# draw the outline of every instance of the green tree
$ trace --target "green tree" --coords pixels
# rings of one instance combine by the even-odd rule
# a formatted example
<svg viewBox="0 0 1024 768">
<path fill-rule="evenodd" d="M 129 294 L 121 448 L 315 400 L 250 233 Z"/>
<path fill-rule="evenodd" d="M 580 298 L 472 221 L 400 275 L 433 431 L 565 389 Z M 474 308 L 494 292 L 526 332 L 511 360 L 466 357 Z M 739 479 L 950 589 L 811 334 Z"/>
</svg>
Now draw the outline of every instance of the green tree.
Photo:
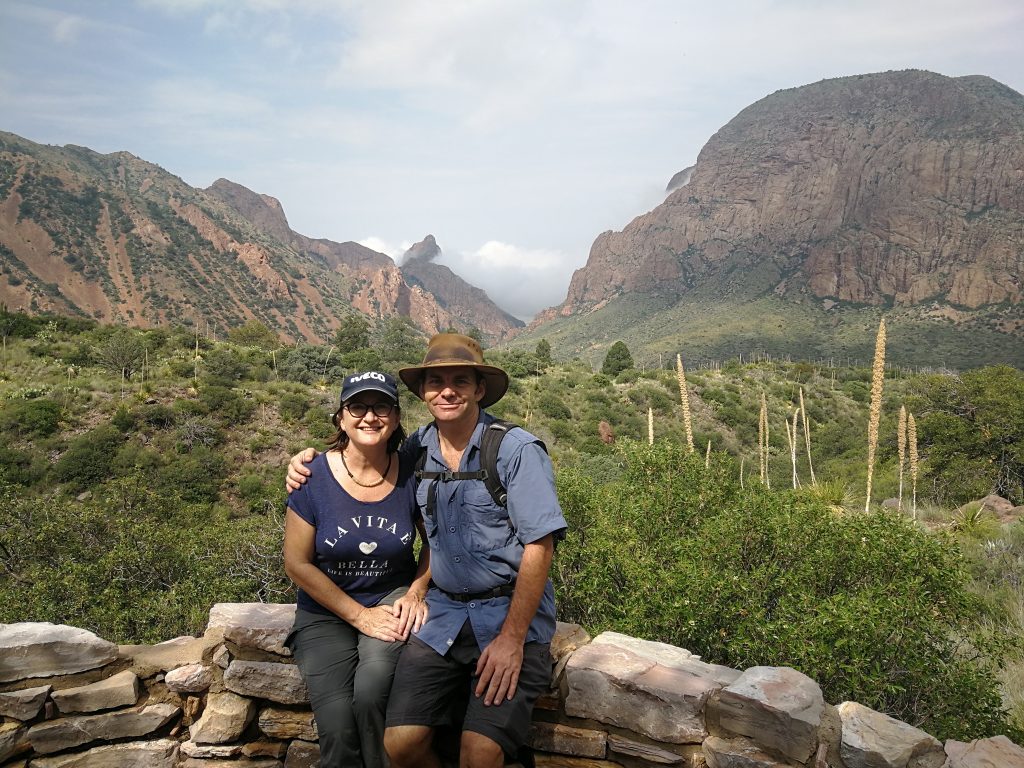
<svg viewBox="0 0 1024 768">
<path fill-rule="evenodd" d="M 370 336 L 370 326 L 368 320 L 363 315 L 349 315 L 341 320 L 339 326 L 334 335 L 334 344 L 342 355 L 358 351 L 369 346 Z"/>
<path fill-rule="evenodd" d="M 552 363 L 552 351 L 550 343 L 545 339 L 541 339 L 537 344 L 535 350 L 535 354 L 542 366 L 550 366 Z"/>
<path fill-rule="evenodd" d="M 128 379 L 132 376 L 144 359 L 145 353 L 145 348 L 138 333 L 124 328 L 117 330 L 95 349 L 95 359 L 100 366 L 112 374 Z"/>
<path fill-rule="evenodd" d="M 425 346 L 421 333 L 412 325 L 412 321 L 408 318 L 403 316 L 394 316 L 384 321 L 380 339 L 380 345 L 382 357 L 387 364 L 395 366 L 418 363 L 422 358 Z"/>
<path fill-rule="evenodd" d="M 241 326 L 229 329 L 228 338 L 231 342 L 243 346 L 257 347 L 266 350 L 275 349 L 281 345 L 277 334 L 260 321 L 252 320 Z"/>
<path fill-rule="evenodd" d="M 483 334 L 480 328 L 474 325 L 467 328 L 466 335 L 475 340 L 482 345 L 483 343 Z"/>
<path fill-rule="evenodd" d="M 607 376 L 614 377 L 623 371 L 633 367 L 633 359 L 625 343 L 620 340 L 615 342 L 610 348 L 604 360 L 601 372 Z"/>
</svg>

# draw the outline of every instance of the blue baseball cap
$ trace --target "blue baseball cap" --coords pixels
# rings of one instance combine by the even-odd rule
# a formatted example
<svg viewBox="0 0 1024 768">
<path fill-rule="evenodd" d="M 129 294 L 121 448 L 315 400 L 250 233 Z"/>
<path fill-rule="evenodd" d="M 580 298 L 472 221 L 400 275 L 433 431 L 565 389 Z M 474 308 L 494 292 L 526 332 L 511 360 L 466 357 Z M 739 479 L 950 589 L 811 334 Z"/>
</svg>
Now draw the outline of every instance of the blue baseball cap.
<svg viewBox="0 0 1024 768">
<path fill-rule="evenodd" d="M 379 392 L 383 394 L 396 405 L 399 403 L 397 380 L 389 374 L 377 371 L 365 371 L 347 376 L 344 380 L 341 392 L 341 404 L 345 403 L 358 394 L 369 391 Z"/>
</svg>

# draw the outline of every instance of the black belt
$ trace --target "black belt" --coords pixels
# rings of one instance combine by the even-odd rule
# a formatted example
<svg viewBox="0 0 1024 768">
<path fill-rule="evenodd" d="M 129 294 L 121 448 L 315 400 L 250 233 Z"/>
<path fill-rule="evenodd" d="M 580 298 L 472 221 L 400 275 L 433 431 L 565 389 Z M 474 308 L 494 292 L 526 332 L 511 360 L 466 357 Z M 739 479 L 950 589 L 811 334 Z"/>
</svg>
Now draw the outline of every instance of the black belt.
<svg viewBox="0 0 1024 768">
<path fill-rule="evenodd" d="M 501 597 L 508 597 L 513 595 L 515 588 L 515 582 L 504 585 L 483 592 L 473 593 L 452 593 L 437 587 L 437 589 L 449 598 L 457 602 L 466 603 L 476 600 L 483 600 Z"/>
</svg>

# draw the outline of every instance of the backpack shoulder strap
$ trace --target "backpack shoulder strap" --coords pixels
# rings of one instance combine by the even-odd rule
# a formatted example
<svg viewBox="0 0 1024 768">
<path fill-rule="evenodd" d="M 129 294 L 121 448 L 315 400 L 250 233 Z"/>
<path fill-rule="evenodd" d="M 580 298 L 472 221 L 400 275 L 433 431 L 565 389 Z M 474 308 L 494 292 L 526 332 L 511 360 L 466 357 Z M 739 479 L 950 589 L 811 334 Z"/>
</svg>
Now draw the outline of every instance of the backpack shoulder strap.
<svg viewBox="0 0 1024 768">
<path fill-rule="evenodd" d="M 481 454 L 480 465 L 484 472 L 483 480 L 488 491 L 495 503 L 503 507 L 507 507 L 507 490 L 501 481 L 497 467 L 498 452 L 502 441 L 510 429 L 519 428 L 517 424 L 505 420 L 497 419 L 486 428 L 481 440 Z M 547 448 L 542 441 L 537 442 L 546 453 Z"/>
</svg>

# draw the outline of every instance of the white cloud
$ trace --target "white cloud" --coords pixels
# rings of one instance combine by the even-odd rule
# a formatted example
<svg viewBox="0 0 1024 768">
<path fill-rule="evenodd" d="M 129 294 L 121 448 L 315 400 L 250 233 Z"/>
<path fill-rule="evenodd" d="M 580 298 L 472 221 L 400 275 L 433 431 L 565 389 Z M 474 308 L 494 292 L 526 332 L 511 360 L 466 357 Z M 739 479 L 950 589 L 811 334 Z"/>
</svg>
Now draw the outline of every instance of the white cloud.
<svg viewBox="0 0 1024 768">
<path fill-rule="evenodd" d="M 411 242 L 405 241 L 397 245 L 375 236 L 371 236 L 358 241 L 357 243 L 378 252 L 386 254 L 390 257 L 397 263 L 412 244 Z"/>
</svg>

